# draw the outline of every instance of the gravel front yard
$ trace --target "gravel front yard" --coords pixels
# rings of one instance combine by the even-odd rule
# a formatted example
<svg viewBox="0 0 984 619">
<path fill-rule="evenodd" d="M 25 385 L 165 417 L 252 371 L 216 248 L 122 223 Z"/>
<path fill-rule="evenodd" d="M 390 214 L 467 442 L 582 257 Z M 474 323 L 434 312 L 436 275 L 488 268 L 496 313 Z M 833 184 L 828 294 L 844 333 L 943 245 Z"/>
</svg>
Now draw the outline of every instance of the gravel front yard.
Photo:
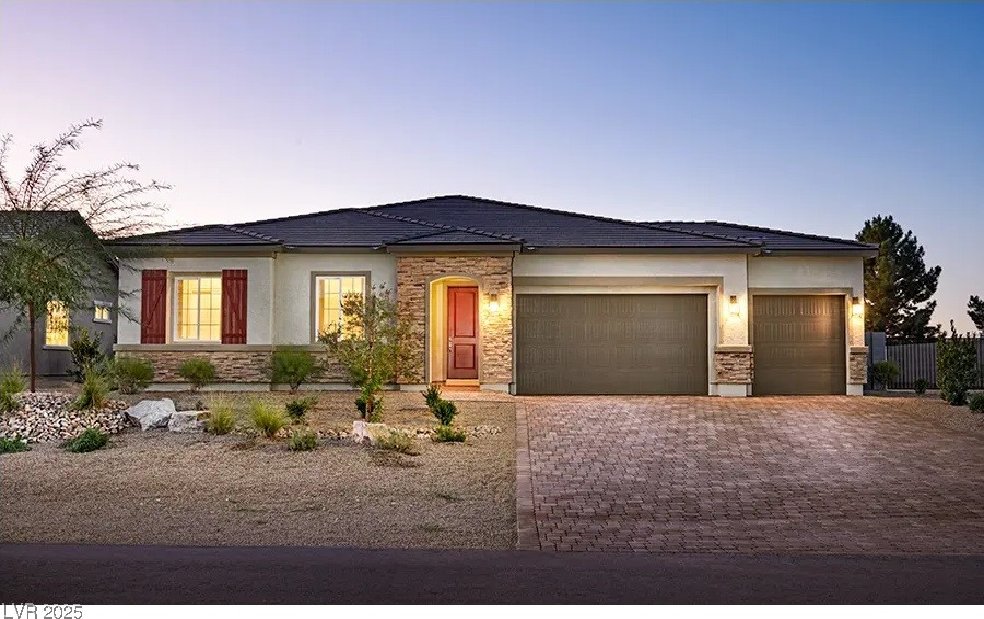
<svg viewBox="0 0 984 619">
<path fill-rule="evenodd" d="M 502 433 L 469 438 L 466 444 L 439 444 L 418 440 L 421 455 L 412 457 L 354 446 L 349 441 L 325 441 L 313 452 L 289 453 L 283 441 L 251 443 L 241 436 L 180 435 L 131 429 L 113 438 L 106 449 L 86 454 L 67 453 L 52 444 L 36 445 L 30 452 L 0 455 L 0 540 L 13 543 L 125 543 L 215 545 L 310 545 L 437 548 L 512 548 L 514 543 L 515 499 L 514 405 L 509 397 L 481 393 L 445 394 L 459 404 L 458 426 L 499 426 Z M 352 427 L 354 392 L 318 392 L 319 408 L 309 417 L 312 428 Z M 385 421 L 392 425 L 435 426 L 418 393 L 388 393 Z"/>
</svg>

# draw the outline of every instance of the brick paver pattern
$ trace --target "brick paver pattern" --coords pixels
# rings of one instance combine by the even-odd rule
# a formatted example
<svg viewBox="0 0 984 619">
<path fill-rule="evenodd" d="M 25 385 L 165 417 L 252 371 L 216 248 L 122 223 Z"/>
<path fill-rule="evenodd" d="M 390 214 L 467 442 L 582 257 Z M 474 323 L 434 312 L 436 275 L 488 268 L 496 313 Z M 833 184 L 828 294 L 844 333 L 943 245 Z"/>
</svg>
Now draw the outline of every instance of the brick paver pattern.
<svg viewBox="0 0 984 619">
<path fill-rule="evenodd" d="M 984 435 L 947 429 L 907 407 L 914 406 L 903 399 L 832 397 L 746 398 L 630 397 L 523 397 L 528 416 L 530 467 L 537 540 L 543 550 L 702 552 L 817 552 L 883 554 L 909 553 L 984 554 Z"/>
</svg>

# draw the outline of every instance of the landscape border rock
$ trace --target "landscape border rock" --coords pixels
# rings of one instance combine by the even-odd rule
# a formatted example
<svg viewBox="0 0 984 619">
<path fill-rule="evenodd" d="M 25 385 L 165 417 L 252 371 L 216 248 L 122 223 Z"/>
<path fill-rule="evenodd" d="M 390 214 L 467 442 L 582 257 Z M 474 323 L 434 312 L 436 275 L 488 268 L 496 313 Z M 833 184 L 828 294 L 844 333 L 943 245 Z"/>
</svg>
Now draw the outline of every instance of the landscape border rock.
<svg viewBox="0 0 984 619">
<path fill-rule="evenodd" d="M 143 400 L 131 406 L 126 412 L 127 417 L 133 422 L 141 427 L 142 432 L 154 428 L 163 428 L 167 427 L 170 421 L 171 417 L 176 411 L 173 401 L 167 397 L 160 400 Z"/>
<path fill-rule="evenodd" d="M 76 437 L 88 428 L 93 427 L 110 434 L 115 434 L 128 427 L 125 402 L 113 400 L 108 401 L 104 407 L 94 410 L 74 410 L 75 397 L 68 394 L 47 392 L 23 393 L 16 395 L 17 409 L 12 412 L 0 415 L 0 436 L 7 438 L 18 436 L 30 443 L 36 443 L 67 440 Z"/>
</svg>

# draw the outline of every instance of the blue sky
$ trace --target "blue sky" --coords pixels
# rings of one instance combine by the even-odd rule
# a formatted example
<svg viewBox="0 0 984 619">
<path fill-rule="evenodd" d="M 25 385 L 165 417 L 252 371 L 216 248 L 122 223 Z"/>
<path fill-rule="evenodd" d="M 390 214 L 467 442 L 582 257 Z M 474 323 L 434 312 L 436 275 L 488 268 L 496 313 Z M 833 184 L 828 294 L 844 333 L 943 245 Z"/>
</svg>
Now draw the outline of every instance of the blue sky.
<svg viewBox="0 0 984 619">
<path fill-rule="evenodd" d="M 172 224 L 235 221 L 457 192 L 627 218 L 725 220 L 851 237 L 869 215 L 890 213 L 917 233 L 931 263 L 943 265 L 937 320 L 971 329 L 965 310 L 968 295 L 984 293 L 984 5 L 852 4 L 522 4 L 158 3 L 0 2 L 0 131 L 14 133 L 25 147 L 86 116 L 103 117 L 106 125 L 71 162 L 83 166 L 124 158 L 139 162 L 147 173 L 175 185 L 167 197 Z"/>
</svg>

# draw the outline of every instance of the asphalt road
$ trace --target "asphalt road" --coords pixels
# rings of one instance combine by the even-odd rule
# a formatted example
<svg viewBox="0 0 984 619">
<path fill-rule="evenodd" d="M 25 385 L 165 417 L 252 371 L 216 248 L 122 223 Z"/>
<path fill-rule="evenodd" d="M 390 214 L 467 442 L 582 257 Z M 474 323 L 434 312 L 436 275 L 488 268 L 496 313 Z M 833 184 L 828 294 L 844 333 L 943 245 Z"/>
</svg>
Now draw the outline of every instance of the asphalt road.
<svg viewBox="0 0 984 619">
<path fill-rule="evenodd" d="M 0 602 L 71 603 L 504 603 L 919 603 L 984 603 L 984 557 L 901 557 L 685 555 L 463 551 L 370 550 L 299 547 L 180 547 L 142 546 L 0 545 Z"/>
</svg>

